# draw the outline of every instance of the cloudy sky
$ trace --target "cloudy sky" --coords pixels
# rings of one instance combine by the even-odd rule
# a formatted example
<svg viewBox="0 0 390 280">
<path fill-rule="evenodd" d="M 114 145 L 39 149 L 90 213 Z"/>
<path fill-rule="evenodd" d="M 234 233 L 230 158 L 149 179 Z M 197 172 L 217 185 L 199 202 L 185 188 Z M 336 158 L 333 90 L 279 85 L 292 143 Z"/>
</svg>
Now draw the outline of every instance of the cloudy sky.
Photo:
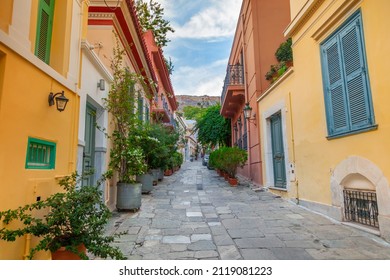
<svg viewBox="0 0 390 280">
<path fill-rule="evenodd" d="M 171 41 L 164 49 L 164 54 L 167 58 L 171 57 L 174 67 L 174 71 L 171 77 L 174 89 L 176 95 L 202 95 L 219 96 L 222 90 L 223 82 L 226 72 L 227 63 L 238 18 L 242 0 L 155 0 L 160 3 L 164 9 L 165 19 L 169 20 L 175 32 L 168 35 Z"/>
</svg>

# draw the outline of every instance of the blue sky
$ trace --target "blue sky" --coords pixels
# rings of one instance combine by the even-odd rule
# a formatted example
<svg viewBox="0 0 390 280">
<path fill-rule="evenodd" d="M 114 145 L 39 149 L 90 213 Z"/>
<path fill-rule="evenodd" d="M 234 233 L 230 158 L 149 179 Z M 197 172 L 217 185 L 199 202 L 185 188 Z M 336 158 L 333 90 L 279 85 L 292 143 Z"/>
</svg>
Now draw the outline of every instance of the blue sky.
<svg viewBox="0 0 390 280">
<path fill-rule="evenodd" d="M 160 3 L 164 9 L 165 19 L 169 20 L 175 31 L 174 33 L 169 33 L 168 36 L 171 41 L 164 49 L 164 54 L 167 58 L 171 57 L 174 67 L 174 71 L 171 78 L 174 89 L 176 95 L 201 95 L 220 96 L 226 71 L 227 64 L 230 53 L 233 38 L 237 23 L 242 0 L 155 0 Z"/>
</svg>

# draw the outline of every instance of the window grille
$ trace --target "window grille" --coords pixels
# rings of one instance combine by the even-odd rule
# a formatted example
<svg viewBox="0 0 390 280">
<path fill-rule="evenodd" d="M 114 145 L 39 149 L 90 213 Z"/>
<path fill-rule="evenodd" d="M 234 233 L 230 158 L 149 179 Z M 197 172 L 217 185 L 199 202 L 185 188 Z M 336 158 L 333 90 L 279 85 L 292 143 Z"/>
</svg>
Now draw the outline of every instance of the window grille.
<svg viewBox="0 0 390 280">
<path fill-rule="evenodd" d="M 32 138 L 29 138 L 28 143 L 27 149 L 26 164 L 26 169 L 54 169 L 55 165 L 56 144 L 51 142 L 41 140 Z"/>
<path fill-rule="evenodd" d="M 377 197 L 375 192 L 364 191 L 352 190 L 344 190 L 344 196 L 345 218 L 347 221 L 356 222 L 365 225 L 378 228 L 379 227 L 378 220 L 378 214 Z"/>
</svg>

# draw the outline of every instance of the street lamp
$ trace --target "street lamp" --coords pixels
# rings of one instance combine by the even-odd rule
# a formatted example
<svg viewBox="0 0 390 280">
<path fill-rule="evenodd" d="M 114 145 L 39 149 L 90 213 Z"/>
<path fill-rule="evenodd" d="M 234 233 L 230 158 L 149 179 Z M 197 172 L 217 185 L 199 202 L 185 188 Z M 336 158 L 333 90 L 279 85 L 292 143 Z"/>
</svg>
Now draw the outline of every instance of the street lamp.
<svg viewBox="0 0 390 280">
<path fill-rule="evenodd" d="M 65 97 L 64 92 L 63 90 L 62 92 L 61 92 L 54 94 L 52 92 L 50 93 L 48 98 L 49 106 L 54 106 L 52 105 L 56 104 L 57 110 L 60 112 L 64 111 L 69 100 L 69 99 Z"/>
<path fill-rule="evenodd" d="M 254 125 L 256 126 L 256 114 L 253 115 L 253 118 L 251 118 L 252 113 L 252 109 L 249 104 L 248 101 L 245 105 L 244 109 L 243 110 L 245 119 L 249 121 L 250 123 L 252 119 Z"/>
</svg>

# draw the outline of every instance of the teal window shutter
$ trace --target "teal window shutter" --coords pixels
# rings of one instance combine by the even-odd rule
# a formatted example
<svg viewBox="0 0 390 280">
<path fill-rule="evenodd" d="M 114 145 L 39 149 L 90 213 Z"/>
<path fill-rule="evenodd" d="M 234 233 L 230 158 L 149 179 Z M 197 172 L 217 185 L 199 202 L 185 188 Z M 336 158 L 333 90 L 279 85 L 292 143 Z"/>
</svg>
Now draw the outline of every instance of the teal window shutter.
<svg viewBox="0 0 390 280">
<path fill-rule="evenodd" d="M 35 55 L 44 62 L 48 64 L 50 60 L 50 49 L 51 43 L 53 22 L 54 10 L 54 6 L 55 0 L 39 0 L 38 16 L 37 29 L 36 43 L 35 48 Z"/>
<path fill-rule="evenodd" d="M 374 120 L 370 90 L 366 64 L 365 60 L 364 43 L 361 22 L 361 15 L 359 11 L 353 16 L 321 45 L 321 53 L 324 91 L 328 130 L 329 137 L 354 133 L 374 127 Z"/>
</svg>

